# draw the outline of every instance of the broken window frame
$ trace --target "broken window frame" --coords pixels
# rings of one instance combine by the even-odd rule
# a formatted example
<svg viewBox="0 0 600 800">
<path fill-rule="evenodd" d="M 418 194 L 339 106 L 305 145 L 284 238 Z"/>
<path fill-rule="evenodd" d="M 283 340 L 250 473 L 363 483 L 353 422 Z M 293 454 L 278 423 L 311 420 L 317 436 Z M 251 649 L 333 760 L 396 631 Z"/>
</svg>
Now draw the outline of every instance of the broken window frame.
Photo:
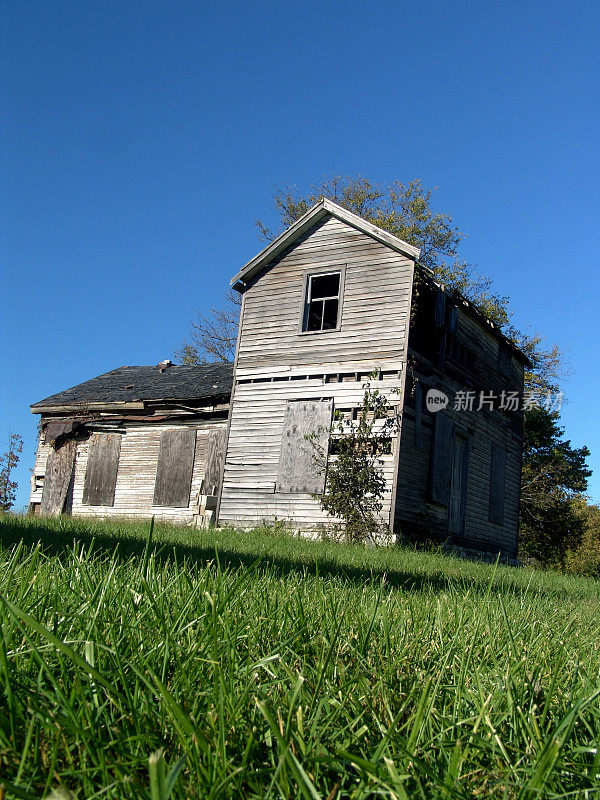
<svg viewBox="0 0 600 800">
<path fill-rule="evenodd" d="M 301 333 L 314 334 L 327 333 L 340 330 L 345 268 L 340 266 L 329 269 L 308 272 L 305 276 L 305 283 L 303 295 L 303 311 L 301 321 Z M 338 293 L 313 299 L 312 294 L 313 279 L 338 275 Z M 332 301 L 336 301 L 336 324 L 332 327 L 323 327 L 326 319 L 325 304 Z M 311 323 L 311 306 L 313 304 L 321 303 L 320 320 L 320 327 L 309 327 Z"/>
</svg>

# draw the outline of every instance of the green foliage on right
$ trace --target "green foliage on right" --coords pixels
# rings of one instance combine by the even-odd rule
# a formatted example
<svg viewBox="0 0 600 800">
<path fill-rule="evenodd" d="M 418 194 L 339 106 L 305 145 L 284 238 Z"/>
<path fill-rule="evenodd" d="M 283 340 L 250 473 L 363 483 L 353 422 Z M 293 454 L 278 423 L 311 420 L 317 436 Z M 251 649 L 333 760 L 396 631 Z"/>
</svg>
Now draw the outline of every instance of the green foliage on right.
<svg viewBox="0 0 600 800">
<path fill-rule="evenodd" d="M 579 532 L 578 542 L 572 548 L 567 551 L 564 561 L 564 566 L 567 572 L 580 575 L 586 575 L 600 578 L 600 506 L 587 503 L 582 497 L 574 497 L 570 502 L 572 515 L 577 519 Z"/>
<path fill-rule="evenodd" d="M 534 557 L 544 564 L 565 567 L 566 552 L 577 550 L 582 542 L 585 526 L 580 507 L 586 503 L 581 496 L 587 487 L 587 481 L 591 473 L 586 462 L 589 452 L 587 447 L 573 448 L 570 441 L 564 439 L 564 429 L 558 425 L 559 414 L 541 408 L 533 408 L 525 414 L 524 437 L 524 455 L 521 494 L 521 506 L 520 549 L 523 554 Z"/>
<path fill-rule="evenodd" d="M 149 525 L 8 517 L 0 519 L 0 778 L 8 798 L 114 798 L 118 800 L 301 798 L 324 800 L 395 798 L 598 798 L 600 719 L 599 583 L 588 579 L 470 562 L 429 552 L 307 541 L 266 531 L 203 531 L 156 526 L 148 558 L 144 560 Z"/>
</svg>

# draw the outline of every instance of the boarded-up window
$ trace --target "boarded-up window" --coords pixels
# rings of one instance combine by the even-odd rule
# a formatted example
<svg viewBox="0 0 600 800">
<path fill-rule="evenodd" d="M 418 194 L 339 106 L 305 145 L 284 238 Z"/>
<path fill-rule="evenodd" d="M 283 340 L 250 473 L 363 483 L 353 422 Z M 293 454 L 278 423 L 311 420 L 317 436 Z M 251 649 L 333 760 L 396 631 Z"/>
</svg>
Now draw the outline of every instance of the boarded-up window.
<svg viewBox="0 0 600 800">
<path fill-rule="evenodd" d="M 493 444 L 492 447 L 490 481 L 489 506 L 489 520 L 495 524 L 503 525 L 505 486 L 506 460 L 506 451 L 500 446 Z"/>
<path fill-rule="evenodd" d="M 332 415 L 332 401 L 315 402 L 311 401 L 296 401 L 288 403 L 284 421 L 276 491 L 284 493 L 320 493 L 324 491 L 326 475 L 324 468 L 319 466 L 314 459 L 317 452 L 327 454 Z M 315 436 L 312 443 L 305 438 L 311 435 Z"/>
<path fill-rule="evenodd" d="M 189 504 L 196 443 L 196 429 L 186 429 L 184 430 L 169 430 L 161 432 L 153 505 L 169 507 L 187 507 Z"/>
<path fill-rule="evenodd" d="M 56 449 L 52 446 L 49 451 L 44 478 L 40 513 L 45 515 L 58 516 L 63 512 L 74 466 L 77 444 L 75 440 L 69 439 Z"/>
<path fill-rule="evenodd" d="M 444 412 L 437 412 L 434 416 L 434 433 L 432 446 L 431 465 L 431 501 L 447 506 L 449 502 L 453 444 L 453 422 Z"/>
<path fill-rule="evenodd" d="M 95 433 L 90 440 L 83 495 L 83 504 L 94 506 L 114 506 L 114 500 L 121 441 L 121 435 L 115 434 Z"/>
</svg>

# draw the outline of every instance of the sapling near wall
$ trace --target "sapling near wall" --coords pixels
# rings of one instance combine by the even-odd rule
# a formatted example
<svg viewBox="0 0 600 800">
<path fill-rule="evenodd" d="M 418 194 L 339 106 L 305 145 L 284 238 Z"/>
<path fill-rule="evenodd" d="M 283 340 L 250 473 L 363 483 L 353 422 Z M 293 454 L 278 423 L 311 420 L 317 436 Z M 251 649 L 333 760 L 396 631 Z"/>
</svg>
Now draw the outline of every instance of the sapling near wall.
<svg viewBox="0 0 600 800">
<path fill-rule="evenodd" d="M 324 493 L 313 495 L 328 514 L 342 521 L 346 538 L 352 541 L 372 541 L 381 537 L 384 526 L 380 516 L 387 484 L 384 477 L 382 455 L 391 452 L 392 440 L 398 429 L 398 422 L 395 408 L 386 396 L 366 382 L 362 405 L 352 413 L 351 418 L 339 410 L 335 410 L 328 443 L 324 447 L 315 433 L 306 437 L 313 449 L 316 469 L 327 472 Z"/>
</svg>

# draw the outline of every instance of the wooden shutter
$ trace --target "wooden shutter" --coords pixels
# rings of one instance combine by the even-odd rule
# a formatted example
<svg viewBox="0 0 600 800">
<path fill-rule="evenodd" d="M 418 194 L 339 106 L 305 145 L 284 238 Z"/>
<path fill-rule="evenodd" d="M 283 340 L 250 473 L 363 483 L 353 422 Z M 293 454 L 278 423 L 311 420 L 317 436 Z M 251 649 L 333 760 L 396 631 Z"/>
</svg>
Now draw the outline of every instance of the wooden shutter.
<svg viewBox="0 0 600 800">
<path fill-rule="evenodd" d="M 501 343 L 499 347 L 498 358 L 498 371 L 501 376 L 507 378 L 510 376 L 511 366 L 511 356 L 510 352 L 506 346 Z"/>
<path fill-rule="evenodd" d="M 431 465 L 431 501 L 447 506 L 449 502 L 453 444 L 453 424 L 451 419 L 441 411 L 434 414 L 434 430 Z"/>
<path fill-rule="evenodd" d="M 492 443 L 490 479 L 489 508 L 489 520 L 494 523 L 501 525 L 503 524 L 504 501 L 505 491 L 506 451 L 501 447 Z"/>
<path fill-rule="evenodd" d="M 423 443 L 422 428 L 423 395 L 421 383 L 417 381 L 415 389 L 415 447 L 422 447 Z"/>
<path fill-rule="evenodd" d="M 448 328 L 449 332 L 453 334 L 456 333 L 458 320 L 458 307 L 453 305 L 448 309 Z"/>
<path fill-rule="evenodd" d="M 207 495 L 214 495 L 218 494 L 221 482 L 225 455 L 225 450 L 227 434 L 226 428 L 220 428 L 209 432 L 205 475 L 202 484 L 201 493 Z"/>
<path fill-rule="evenodd" d="M 185 507 L 189 506 L 191 484 L 195 454 L 196 436 L 196 429 L 183 429 L 179 430 L 166 430 L 161 433 L 153 504 L 157 506 L 174 507 Z"/>
<path fill-rule="evenodd" d="M 452 464 L 452 472 L 449 511 L 449 532 L 453 534 L 464 535 L 466 510 L 468 472 L 469 440 L 460 435 L 454 435 L 454 450 Z"/>
<path fill-rule="evenodd" d="M 327 454 L 332 415 L 333 402 L 329 400 L 320 402 L 304 401 L 288 402 L 285 415 L 276 488 L 276 492 L 316 494 L 324 491 L 326 474 L 325 469 L 320 467 L 315 461 L 316 452 L 311 442 L 306 439 L 307 435 L 315 434 L 314 443 Z"/>
<path fill-rule="evenodd" d="M 121 441 L 121 435 L 112 433 L 94 433 L 90 441 L 84 485 L 83 498 L 83 504 L 94 506 L 114 506 L 114 500 Z"/>
<path fill-rule="evenodd" d="M 75 440 L 69 439 L 58 448 L 51 447 L 48 456 L 44 478 L 40 513 L 44 515 L 57 516 L 63 512 L 75 461 L 77 445 Z"/>
<path fill-rule="evenodd" d="M 435 317 L 434 321 L 437 328 L 443 328 L 445 323 L 445 317 L 446 297 L 444 292 L 439 286 L 436 290 L 435 303 Z"/>
</svg>

